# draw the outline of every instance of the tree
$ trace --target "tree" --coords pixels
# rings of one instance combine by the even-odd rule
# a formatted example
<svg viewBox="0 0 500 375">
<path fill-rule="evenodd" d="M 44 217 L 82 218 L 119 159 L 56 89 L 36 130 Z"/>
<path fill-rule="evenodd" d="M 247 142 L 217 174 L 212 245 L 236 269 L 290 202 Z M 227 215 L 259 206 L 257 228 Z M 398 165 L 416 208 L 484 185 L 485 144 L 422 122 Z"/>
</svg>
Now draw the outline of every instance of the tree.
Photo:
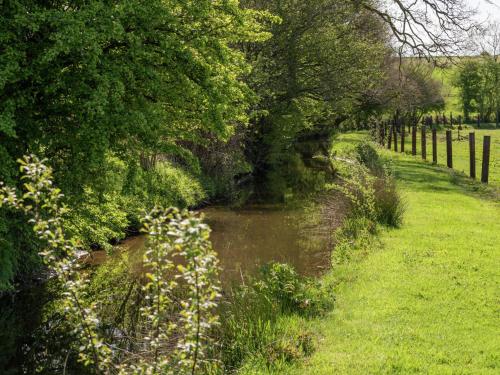
<svg viewBox="0 0 500 375">
<path fill-rule="evenodd" d="M 479 26 L 474 20 L 475 11 L 468 6 L 466 1 L 462 0 L 388 0 L 378 3 L 367 0 L 351 0 L 356 4 L 378 16 L 389 27 L 397 49 L 400 54 L 406 53 L 415 56 L 423 57 L 436 61 L 436 56 L 451 56 L 460 54 L 469 47 L 470 33 L 479 30 Z"/>
<path fill-rule="evenodd" d="M 114 180 L 118 179 L 113 160 L 125 161 L 120 175 L 128 176 L 126 169 L 139 163 L 143 170 L 151 169 L 165 155 L 178 155 L 180 159 L 189 157 L 189 152 L 183 147 L 184 143 L 204 143 L 207 135 L 225 140 L 231 135 L 236 123 L 245 123 L 248 119 L 247 110 L 253 94 L 240 77 L 250 69 L 242 52 L 235 48 L 236 43 L 265 40 L 268 36 L 258 21 L 265 13 L 241 9 L 237 0 L 219 1 L 201 0 L 193 1 L 165 0 L 139 1 L 71 1 L 8 0 L 1 2 L 0 39 L 0 179 L 12 182 L 16 175 L 15 161 L 24 154 L 35 153 L 50 160 L 56 172 L 56 182 L 67 196 L 70 207 L 80 207 L 90 201 L 95 201 L 88 210 L 99 211 L 112 206 L 113 215 L 135 205 L 120 200 L 124 187 Z M 12 237 L 16 229 L 11 224 L 17 214 L 1 211 L 0 216 L 1 239 Z M 26 250 L 12 249 L 2 256 L 2 264 L 15 263 L 16 253 L 22 254 Z M 95 221 L 88 217 L 84 226 L 95 227 Z M 1 279 L 9 279 L 13 275 L 8 272 Z M 119 178 L 130 183 L 133 178 Z M 17 245 L 9 240 L 9 247 Z"/>
<path fill-rule="evenodd" d="M 478 44 L 481 50 L 482 55 L 485 60 L 485 73 L 486 85 L 485 89 L 488 94 L 488 99 L 490 103 L 490 107 L 495 115 L 496 127 L 500 127 L 500 24 L 498 21 L 490 23 L 487 27 L 482 30 L 478 39 Z"/>
<path fill-rule="evenodd" d="M 254 69 L 248 80 L 249 84 L 260 97 L 260 104 L 253 109 L 260 115 L 254 120 L 247 142 L 247 154 L 254 167 L 257 181 L 276 197 L 281 197 L 286 189 L 292 186 L 310 190 L 306 169 L 312 164 L 317 153 L 326 154 L 331 134 L 356 111 L 362 95 L 366 90 L 377 85 L 381 57 L 385 52 L 385 35 L 383 25 L 366 11 L 359 11 L 349 3 L 332 0 L 317 0 L 305 2 L 296 0 L 276 1 L 244 1 L 245 6 L 265 9 L 279 17 L 281 22 L 273 24 L 271 30 L 273 38 L 263 44 L 247 44 L 242 47 L 253 63 Z"/>
</svg>

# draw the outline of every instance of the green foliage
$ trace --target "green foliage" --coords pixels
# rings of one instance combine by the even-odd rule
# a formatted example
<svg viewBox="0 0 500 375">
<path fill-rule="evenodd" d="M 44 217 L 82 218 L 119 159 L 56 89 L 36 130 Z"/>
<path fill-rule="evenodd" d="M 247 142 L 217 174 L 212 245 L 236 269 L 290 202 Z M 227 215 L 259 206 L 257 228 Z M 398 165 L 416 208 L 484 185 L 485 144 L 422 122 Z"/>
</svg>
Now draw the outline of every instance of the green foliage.
<svg viewBox="0 0 500 375">
<path fill-rule="evenodd" d="M 167 205 L 185 207 L 191 207 L 196 205 L 205 198 L 205 193 L 200 183 L 192 176 L 186 172 L 165 162 L 159 164 L 152 170 L 144 173 L 144 179 L 147 185 L 147 196 L 149 199 L 148 205 L 152 206 L 155 205 L 165 206 Z"/>
<path fill-rule="evenodd" d="M 372 181 L 375 205 L 376 217 L 376 221 L 381 224 L 395 227 L 399 227 L 402 223 L 405 210 L 405 205 L 403 200 L 397 190 L 396 183 L 387 166 L 387 162 L 383 161 L 376 150 L 370 142 L 361 142 L 354 148 L 354 153 L 359 163 L 367 167 L 371 174 L 376 178 Z"/>
<path fill-rule="evenodd" d="M 142 343 L 141 351 L 120 357 L 119 369 L 121 374 L 154 374 L 161 373 L 192 374 L 196 373 L 205 366 L 205 362 L 210 361 L 206 356 L 206 350 L 210 339 L 207 333 L 218 321 L 218 317 L 212 313 L 221 294 L 218 284 L 218 260 L 209 241 L 209 227 L 202 223 L 201 219 L 187 213 L 182 213 L 176 209 L 164 210 L 155 209 L 144 218 L 144 231 L 149 234 L 147 248 L 144 254 L 145 280 L 142 289 L 146 302 L 140 309 L 143 327 L 140 333 L 131 340 Z M 178 311 L 173 312 L 174 292 L 178 288 L 182 288 L 184 298 L 179 302 Z M 179 257 L 186 263 L 176 265 L 173 260 Z M 166 351 L 173 339 L 176 347 Z M 178 319 L 173 320 L 176 314 Z"/>
<path fill-rule="evenodd" d="M 472 113 L 477 113 L 480 117 L 482 121 L 490 122 L 492 115 L 495 120 L 498 115 L 500 110 L 500 64 L 495 56 L 490 56 L 486 54 L 475 59 L 467 59 L 460 65 L 456 75 L 454 85 L 460 89 L 460 98 L 464 114 L 467 121 L 470 121 Z"/>
<path fill-rule="evenodd" d="M 342 160 L 339 169 L 343 172 L 344 176 L 339 184 L 329 185 L 329 187 L 340 191 L 350 201 L 351 205 L 350 216 L 355 219 L 358 218 L 364 218 L 373 223 L 367 226 L 374 229 L 374 224 L 377 223 L 390 226 L 397 227 L 401 225 L 403 219 L 405 208 L 405 204 L 398 191 L 394 180 L 386 163 L 379 156 L 377 151 L 370 142 L 360 142 L 353 147 L 351 153 L 356 160 Z"/>
<path fill-rule="evenodd" d="M 361 142 L 354 148 L 354 153 L 358 162 L 366 166 L 371 172 L 373 174 L 378 176 L 384 173 L 384 165 L 381 159 L 378 154 L 377 150 L 373 147 L 371 143 L 367 142 Z"/>
<path fill-rule="evenodd" d="M 64 216 L 67 212 L 67 208 L 59 203 L 62 195 L 59 189 L 52 186 L 52 170 L 39 161 L 36 157 L 26 157 L 20 161 L 23 176 L 25 193 L 19 198 L 14 189 L 4 186 L 0 186 L 0 206 L 7 206 L 30 215 L 34 232 L 45 244 L 45 248 L 40 254 L 46 265 L 63 286 L 64 299 L 62 301 L 62 306 L 67 315 L 68 320 L 80 342 L 80 352 L 79 359 L 87 366 L 94 365 L 97 371 L 104 371 L 109 367 L 111 351 L 103 342 L 96 331 L 99 323 L 95 310 L 95 304 L 84 305 L 85 297 L 85 291 L 87 283 L 84 276 L 78 272 L 77 247 L 74 241 L 66 237 L 63 227 Z"/>
<path fill-rule="evenodd" d="M 310 298 L 311 289 L 307 282 L 299 276 L 293 267 L 287 264 L 277 263 L 270 263 L 262 267 L 260 271 L 261 279 L 254 284 L 258 294 L 271 303 L 278 303 L 280 311 L 284 313 L 297 312 L 302 312 L 306 314 L 318 314 L 322 306 L 317 305 L 321 303 L 320 299 Z"/>
<path fill-rule="evenodd" d="M 82 243 L 104 246 L 109 240 L 123 237 L 123 227 L 139 222 L 133 210 L 155 201 L 186 206 L 198 203 L 197 199 L 203 195 L 196 183 L 190 190 L 186 180 L 170 167 L 161 167 L 145 179 L 153 195 L 149 197 L 147 190 L 140 195 L 140 201 L 124 193 L 120 187 L 130 168 L 140 163 L 146 174 L 156 161 L 171 158 L 182 159 L 182 167 L 195 174 L 200 172 L 196 157 L 189 149 L 208 144 L 207 139 L 227 140 L 234 132 L 235 124 L 245 124 L 248 120 L 248 110 L 255 97 L 241 78 L 250 71 L 244 53 L 236 47 L 241 43 L 263 41 L 270 37 L 260 22 L 271 17 L 266 12 L 241 8 L 237 0 L 223 1 L 152 0 L 145 7 L 142 1 L 128 0 L 118 3 L 99 1 L 54 2 L 19 0 L 1 1 L 0 40 L 0 139 L 0 180 L 12 183 L 16 177 L 15 160 L 30 152 L 49 159 L 55 171 L 55 181 L 64 193 L 74 221 L 70 231 L 83 236 Z M 14 252 L 18 247 L 8 239 L 15 235 L 17 229 L 6 219 L 0 219 L 7 243 L 3 246 L 12 265 L 11 276 L 17 272 Z M 127 182 L 130 190 L 138 191 L 139 187 Z M 124 212 L 130 223 L 124 223 Z M 168 187 L 155 185 L 165 183 Z"/>
<path fill-rule="evenodd" d="M 369 172 L 368 168 L 354 161 L 349 166 L 349 174 L 346 176 L 341 178 L 341 183 L 329 185 L 326 187 L 340 191 L 350 202 L 350 214 L 352 217 L 365 218 L 375 224 L 377 217 L 377 211 L 374 185 L 377 178 Z"/>
<path fill-rule="evenodd" d="M 349 4 L 330 0 L 299 1 L 295 0 L 277 1 L 242 1 L 245 6 L 268 10 L 280 18 L 281 22 L 270 25 L 273 37 L 262 45 L 249 44 L 245 49 L 254 67 L 249 83 L 261 99 L 255 110 L 257 115 L 253 121 L 253 131 L 248 135 L 247 153 L 255 169 L 255 173 L 260 183 L 267 183 L 272 196 L 281 196 L 286 189 L 295 189 L 298 180 L 298 191 L 304 191 L 304 185 L 316 182 L 306 171 L 318 169 L 328 170 L 328 165 L 321 168 L 315 157 L 328 156 L 328 140 L 340 124 L 358 111 L 364 95 L 371 89 L 375 89 L 381 81 L 380 61 L 385 53 L 383 28 L 377 18 Z"/>
<path fill-rule="evenodd" d="M 482 87 L 482 79 L 479 67 L 480 65 L 476 60 L 468 60 L 463 65 L 459 72 L 456 84 L 460 87 L 461 99 L 464 115 L 467 121 L 469 121 L 471 113 L 476 112 L 483 100 Z"/>
<path fill-rule="evenodd" d="M 399 227 L 402 225 L 404 216 L 406 209 L 406 205 L 397 188 L 396 183 L 393 177 L 388 175 L 378 178 L 375 183 L 375 202 L 377 214 L 377 222 L 392 227 Z"/>
<path fill-rule="evenodd" d="M 333 302 L 332 292 L 328 285 L 322 285 L 319 281 L 303 278 L 289 265 L 277 263 L 272 263 L 262 267 L 259 276 L 234 289 L 221 306 L 221 326 L 216 336 L 221 337 L 222 361 L 227 372 L 243 366 L 241 372 L 249 371 L 254 366 L 264 363 L 265 367 L 278 366 L 280 362 L 292 362 L 310 353 L 312 349 L 309 334 L 301 328 L 300 321 L 306 317 L 316 316 L 328 310 Z"/>
<path fill-rule="evenodd" d="M 125 229 L 130 225 L 127 219 L 127 213 L 123 211 L 120 197 L 112 194 L 104 194 L 99 196 L 87 187 L 82 196 L 82 202 L 68 214 L 66 229 L 76 237 L 80 239 L 80 245 L 87 249 L 93 246 L 99 246 L 108 250 L 112 249 L 109 243 L 111 239 L 118 240 L 123 238 Z"/>
<path fill-rule="evenodd" d="M 335 231 L 334 237 L 335 239 L 335 246 L 332 255 L 332 264 L 335 270 L 338 265 L 345 264 L 355 259 L 359 259 L 367 253 L 373 242 L 373 235 L 375 230 L 374 223 L 370 220 L 364 217 L 347 217 L 344 221 L 339 229 Z"/>
<path fill-rule="evenodd" d="M 140 288 L 145 302 L 140 308 L 140 329 L 124 336 L 129 340 L 126 350 L 115 351 L 110 349 L 123 346 L 123 336 L 103 335 L 104 325 L 99 315 L 108 309 L 90 298 L 88 274 L 81 271 L 77 243 L 65 233 L 64 224 L 68 209 L 60 203 L 62 196 L 61 191 L 53 186 L 51 170 L 34 156 L 20 160 L 25 192 L 20 198 L 14 189 L 0 184 L 0 206 L 6 206 L 32 216 L 30 222 L 36 235 L 45 245 L 40 255 L 62 289 L 58 305 L 78 343 L 79 361 L 99 374 L 119 373 L 124 374 L 155 374 L 160 373 L 193 374 L 200 371 L 211 361 L 206 356 L 206 349 L 210 339 L 207 332 L 218 323 L 218 318 L 214 313 L 220 293 L 218 282 L 218 261 L 209 241 L 209 227 L 192 214 L 174 209 L 165 210 L 155 209 L 144 218 L 144 230 L 149 236 L 148 242 L 143 261 L 145 279 Z M 127 273 L 107 273 L 108 280 L 113 277 L 126 277 Z M 174 291 L 182 290 L 182 299 L 174 299 Z M 175 264 L 174 259 L 182 258 L 183 263 Z M 175 347 L 170 347 L 174 339 Z M 134 351 L 130 347 L 141 348 Z"/>
</svg>

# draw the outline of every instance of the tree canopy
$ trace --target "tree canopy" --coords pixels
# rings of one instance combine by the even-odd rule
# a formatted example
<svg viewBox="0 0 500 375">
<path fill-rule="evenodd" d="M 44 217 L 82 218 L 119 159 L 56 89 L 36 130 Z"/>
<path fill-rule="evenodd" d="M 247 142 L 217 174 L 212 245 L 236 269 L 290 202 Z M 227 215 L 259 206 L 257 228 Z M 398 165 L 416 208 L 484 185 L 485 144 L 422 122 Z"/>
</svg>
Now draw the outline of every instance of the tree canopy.
<svg viewBox="0 0 500 375">
<path fill-rule="evenodd" d="M 13 185 L 17 179 L 16 159 L 31 153 L 47 159 L 54 170 L 55 183 L 61 188 L 70 209 L 66 229 L 81 241 L 81 247 L 103 247 L 138 228 L 138 213 L 155 205 L 195 206 L 210 199 L 234 199 L 244 182 L 254 180 L 254 186 L 264 186 L 272 199 L 281 199 L 288 191 L 309 192 L 331 172 L 324 162 L 331 134 L 342 128 L 363 125 L 370 116 L 392 116 L 395 110 L 411 112 L 414 117 L 438 104 L 437 87 L 423 70 L 404 68 L 405 84 L 395 84 L 394 46 L 421 56 L 450 50 L 452 37 L 473 27 L 459 11 L 462 0 L 446 2 L 427 0 L 412 2 L 393 0 L 387 2 L 342 0 L 228 0 L 74 1 L 4 0 L 0 6 L 0 180 Z M 2 262 L 0 289 L 8 288 L 15 276 L 35 267 L 38 245 L 25 224 L 22 214 L 0 210 L 0 258 Z M 421 30 L 428 34 L 425 40 L 419 38 Z"/>
</svg>

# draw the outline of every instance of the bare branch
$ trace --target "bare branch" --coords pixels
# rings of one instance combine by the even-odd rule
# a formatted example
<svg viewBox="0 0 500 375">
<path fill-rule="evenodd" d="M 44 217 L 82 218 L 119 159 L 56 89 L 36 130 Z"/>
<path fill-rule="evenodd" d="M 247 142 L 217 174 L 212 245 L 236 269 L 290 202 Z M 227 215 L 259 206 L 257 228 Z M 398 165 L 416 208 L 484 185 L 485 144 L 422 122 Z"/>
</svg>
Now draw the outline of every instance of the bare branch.
<svg viewBox="0 0 500 375">
<path fill-rule="evenodd" d="M 479 25 L 474 21 L 475 10 L 468 7 L 463 0 L 382 0 L 378 3 L 367 0 L 361 0 L 360 5 L 364 8 L 380 17 L 386 24 L 392 33 L 400 53 L 432 59 L 438 56 L 444 56 L 448 57 L 463 54 L 470 46 L 470 35 L 480 29 Z"/>
</svg>

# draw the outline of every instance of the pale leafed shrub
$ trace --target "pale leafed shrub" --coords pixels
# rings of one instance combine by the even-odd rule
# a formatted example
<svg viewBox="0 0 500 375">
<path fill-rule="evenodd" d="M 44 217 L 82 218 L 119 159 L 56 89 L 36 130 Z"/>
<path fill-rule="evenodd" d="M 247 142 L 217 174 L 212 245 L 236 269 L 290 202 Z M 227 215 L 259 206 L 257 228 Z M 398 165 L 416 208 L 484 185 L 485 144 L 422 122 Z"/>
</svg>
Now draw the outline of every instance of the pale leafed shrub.
<svg viewBox="0 0 500 375">
<path fill-rule="evenodd" d="M 62 301 L 67 319 L 78 340 L 81 361 L 99 374 L 192 374 L 202 372 L 205 366 L 214 368 L 205 355 L 209 341 L 208 332 L 219 321 L 214 312 L 220 293 L 218 278 L 218 260 L 209 240 L 209 228 L 201 219 L 186 211 L 182 212 L 176 209 L 154 209 L 143 220 L 145 232 L 150 235 L 143 262 L 146 281 L 142 286 L 145 302 L 140 311 L 144 327 L 133 352 L 118 349 L 119 345 L 104 338 L 100 328 L 99 309 L 88 295 L 88 284 L 87 273 L 79 272 L 78 245 L 64 231 L 64 221 L 67 209 L 61 202 L 62 196 L 61 191 L 53 186 L 51 169 L 35 157 L 29 156 L 20 161 L 25 193 L 20 197 L 15 189 L 0 184 L 0 207 L 4 206 L 21 211 L 28 215 L 37 236 L 46 243 L 40 254 L 45 264 L 61 284 Z M 173 294 L 182 296 L 181 300 L 173 303 L 172 298 Z M 181 262 L 175 264 L 175 258 L 180 258 Z"/>
</svg>

